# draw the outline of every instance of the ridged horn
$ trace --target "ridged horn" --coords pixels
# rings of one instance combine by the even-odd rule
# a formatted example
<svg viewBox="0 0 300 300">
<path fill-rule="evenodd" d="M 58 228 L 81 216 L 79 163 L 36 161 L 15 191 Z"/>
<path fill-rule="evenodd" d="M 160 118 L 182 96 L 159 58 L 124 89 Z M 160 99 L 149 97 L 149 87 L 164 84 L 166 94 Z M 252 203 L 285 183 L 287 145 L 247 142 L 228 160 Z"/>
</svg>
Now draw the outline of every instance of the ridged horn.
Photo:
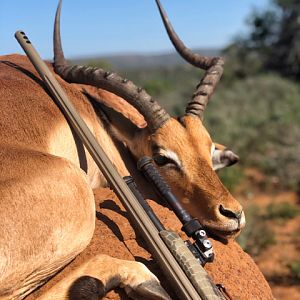
<svg viewBox="0 0 300 300">
<path fill-rule="evenodd" d="M 60 0 L 56 13 L 55 19 L 54 30 L 54 68 L 55 72 L 68 82 L 73 83 L 85 84 L 98 87 L 113 93 L 123 98 L 138 110 L 144 117 L 147 122 L 150 132 L 153 133 L 165 123 L 170 117 L 166 111 L 149 95 L 148 95 L 144 89 L 138 87 L 132 82 L 112 72 L 106 71 L 100 68 L 76 65 L 74 66 L 68 66 L 64 57 L 61 43 L 60 30 L 60 19 L 62 0 Z"/>
<path fill-rule="evenodd" d="M 197 84 L 196 90 L 188 104 L 186 108 L 186 115 L 195 115 L 199 117 L 203 121 L 203 116 L 206 106 L 216 87 L 222 75 L 224 62 L 221 57 L 207 57 L 193 52 L 188 48 L 184 44 L 180 39 L 174 30 L 169 20 L 165 11 L 160 2 L 160 0 L 156 0 L 157 5 L 163 22 L 169 37 L 172 43 L 179 54 L 187 61 L 191 64 L 199 68 L 206 70 L 205 74 L 198 85 Z"/>
</svg>

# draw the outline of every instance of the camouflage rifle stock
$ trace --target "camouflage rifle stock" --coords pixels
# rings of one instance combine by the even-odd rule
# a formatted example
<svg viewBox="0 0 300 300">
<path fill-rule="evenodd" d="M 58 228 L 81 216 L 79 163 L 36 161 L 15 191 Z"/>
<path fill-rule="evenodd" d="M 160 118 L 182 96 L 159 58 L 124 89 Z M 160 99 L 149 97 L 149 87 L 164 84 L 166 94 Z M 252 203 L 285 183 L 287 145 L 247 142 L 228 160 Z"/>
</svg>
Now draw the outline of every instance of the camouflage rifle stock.
<svg viewBox="0 0 300 300">
<path fill-rule="evenodd" d="M 215 286 L 210 281 L 207 274 L 181 239 L 176 233 L 165 230 L 160 232 L 155 227 L 142 207 L 123 179 L 118 173 L 109 159 L 91 132 L 74 107 L 48 67 L 42 60 L 26 35 L 23 31 L 16 31 L 15 37 L 27 55 L 39 74 L 66 118 L 78 135 L 114 191 L 121 201 L 130 216 L 131 221 L 147 243 L 150 251 L 159 264 L 165 275 L 181 300 L 199 300 L 204 299 L 211 300 L 224 299 L 219 293 Z"/>
</svg>

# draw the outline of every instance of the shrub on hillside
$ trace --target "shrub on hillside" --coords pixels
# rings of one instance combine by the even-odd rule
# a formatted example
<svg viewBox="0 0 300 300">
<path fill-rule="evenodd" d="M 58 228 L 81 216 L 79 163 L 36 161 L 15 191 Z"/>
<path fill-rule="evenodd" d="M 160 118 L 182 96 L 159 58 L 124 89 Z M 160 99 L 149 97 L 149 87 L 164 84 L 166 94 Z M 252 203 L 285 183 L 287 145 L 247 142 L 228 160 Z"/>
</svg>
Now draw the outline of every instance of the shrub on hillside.
<svg viewBox="0 0 300 300">
<path fill-rule="evenodd" d="M 248 207 L 245 213 L 247 221 L 247 226 L 243 230 L 237 239 L 238 242 L 243 249 L 252 256 L 258 256 L 263 250 L 276 243 L 275 235 L 272 229 L 266 225 L 264 218 L 263 218 L 259 209 L 256 205 L 251 205 L 253 206 Z"/>
<path fill-rule="evenodd" d="M 289 264 L 289 268 L 296 279 L 300 280 L 300 260 L 298 261 L 296 261 Z"/>
<path fill-rule="evenodd" d="M 292 219 L 299 215 L 300 211 L 296 206 L 291 204 L 288 202 L 283 202 L 281 203 L 270 203 L 266 208 L 265 217 L 268 219 Z"/>
<path fill-rule="evenodd" d="M 300 132 L 298 124 L 300 119 L 300 100 L 299 102 L 300 89 L 297 84 L 276 75 L 268 74 L 270 75 L 262 75 L 233 82 L 230 86 L 220 86 L 208 107 L 206 114 L 206 123 L 208 128 L 214 139 L 221 142 L 234 149 L 240 157 L 240 162 L 242 166 L 252 166 L 257 167 L 270 177 L 277 177 L 279 185 L 289 187 L 296 188 L 297 184 L 300 179 L 300 169 L 297 167 L 300 162 Z"/>
</svg>

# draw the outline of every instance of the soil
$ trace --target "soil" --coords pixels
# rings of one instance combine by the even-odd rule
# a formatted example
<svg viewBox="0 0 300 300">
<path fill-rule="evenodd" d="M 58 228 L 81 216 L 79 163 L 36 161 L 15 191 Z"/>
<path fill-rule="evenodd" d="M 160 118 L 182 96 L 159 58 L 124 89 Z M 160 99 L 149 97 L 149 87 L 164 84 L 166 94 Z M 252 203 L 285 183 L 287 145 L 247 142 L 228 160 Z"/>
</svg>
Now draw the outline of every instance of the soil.
<svg viewBox="0 0 300 300">
<path fill-rule="evenodd" d="M 93 239 L 89 246 L 69 265 L 61 272 L 40 289 L 25 299 L 30 300 L 35 299 L 45 291 L 51 287 L 72 270 L 89 258 L 100 253 L 107 254 L 121 259 L 136 260 L 145 263 L 159 278 L 163 285 L 172 296 L 172 299 L 177 299 L 175 295 L 172 295 L 172 289 L 147 251 L 143 241 L 131 226 L 128 220 L 126 211 L 112 191 L 107 189 L 98 189 L 94 191 L 95 195 L 97 212 L 96 228 Z M 270 288 L 259 269 L 250 256 L 241 249 L 236 242 L 232 240 L 225 244 L 211 239 L 216 253 L 216 257 L 213 263 L 206 265 L 206 269 L 216 284 L 222 284 L 232 299 L 241 299 L 249 300 L 262 299 L 267 300 L 273 298 Z M 180 232 L 181 225 L 173 213 L 167 208 L 160 205 L 153 201 L 149 200 L 149 203 L 166 227 L 175 231 Z M 108 293 L 105 299 L 128 299 L 124 292 L 120 288 Z"/>
<path fill-rule="evenodd" d="M 296 300 L 300 299 L 300 281 L 290 271 L 289 264 L 300 260 L 300 215 L 287 220 L 279 219 L 270 220 L 266 221 L 266 225 L 271 228 L 275 235 L 275 244 L 270 246 L 262 251 L 254 260 L 261 270 L 271 286 L 274 297 L 279 300 Z M 250 199 L 241 201 L 244 207 L 253 204 L 257 205 L 260 209 L 264 209 L 268 205 L 272 203 L 277 204 L 287 202 L 300 209 L 298 197 L 296 193 L 288 191 L 275 191 L 277 190 L 264 193 L 258 191 L 252 194 Z"/>
</svg>

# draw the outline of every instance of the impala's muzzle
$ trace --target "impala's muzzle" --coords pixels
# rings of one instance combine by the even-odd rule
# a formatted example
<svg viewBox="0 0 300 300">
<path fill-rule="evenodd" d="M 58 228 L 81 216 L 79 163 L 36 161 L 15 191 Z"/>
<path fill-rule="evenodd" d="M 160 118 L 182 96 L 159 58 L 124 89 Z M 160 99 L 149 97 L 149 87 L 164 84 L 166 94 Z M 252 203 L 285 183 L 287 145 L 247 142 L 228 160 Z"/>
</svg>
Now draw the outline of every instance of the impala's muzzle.
<svg viewBox="0 0 300 300">
<path fill-rule="evenodd" d="M 219 207 L 219 210 L 220 214 L 230 219 L 237 219 L 239 223 L 240 221 L 242 216 L 243 210 L 235 211 L 228 209 L 224 208 L 221 204 Z"/>
<path fill-rule="evenodd" d="M 241 208 L 237 210 L 229 209 L 225 207 L 222 205 L 218 205 L 215 209 L 215 215 L 217 219 L 217 222 L 213 223 L 207 224 L 207 228 L 212 232 L 219 236 L 223 237 L 227 237 L 236 236 L 241 230 L 245 225 L 245 216 L 244 212 Z"/>
<path fill-rule="evenodd" d="M 245 216 L 243 210 L 234 211 L 229 209 L 224 208 L 221 204 L 219 207 L 219 210 L 220 214 L 228 219 L 229 219 L 230 223 L 234 222 L 234 224 L 230 225 L 233 227 L 232 230 L 239 230 L 245 226 Z"/>
</svg>

